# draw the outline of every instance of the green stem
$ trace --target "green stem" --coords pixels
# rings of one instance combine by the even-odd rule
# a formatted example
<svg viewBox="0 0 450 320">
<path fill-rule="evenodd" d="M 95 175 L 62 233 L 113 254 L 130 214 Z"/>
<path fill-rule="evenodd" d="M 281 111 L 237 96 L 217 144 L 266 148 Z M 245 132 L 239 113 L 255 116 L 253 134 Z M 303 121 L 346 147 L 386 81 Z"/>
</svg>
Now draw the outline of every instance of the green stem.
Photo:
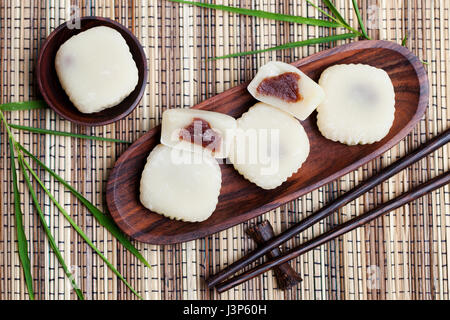
<svg viewBox="0 0 450 320">
<path fill-rule="evenodd" d="M 289 15 L 258 10 L 230 6 L 199 2 L 197 1 L 175 0 L 170 0 L 168 1 L 192 5 L 200 7 L 223 11 L 245 15 L 268 19 L 279 21 L 282 21 L 309 25 L 335 28 L 336 27 L 340 27 L 341 23 L 332 22 L 330 21 L 311 18 L 298 16 Z"/>
<path fill-rule="evenodd" d="M 307 2 L 311 4 L 317 9 L 328 16 L 329 18 L 338 23 L 339 23 L 341 27 L 345 28 L 353 33 L 357 34 L 360 37 L 365 37 L 366 39 L 370 39 L 366 35 L 360 32 L 354 28 L 350 26 L 350 24 L 346 21 L 345 20 L 331 1 L 323 0 L 324 3 L 329 9 L 336 17 L 336 18 L 328 14 L 323 10 L 318 7 L 308 0 L 306 0 Z"/>
<path fill-rule="evenodd" d="M 368 40 L 370 40 L 370 38 L 368 35 L 362 19 L 356 0 L 353 0 L 353 7 L 358 20 L 358 22 L 362 31 L 363 36 Z"/>
<path fill-rule="evenodd" d="M 64 179 L 58 175 L 35 156 L 22 146 L 23 145 L 18 144 L 19 148 L 28 156 L 40 166 L 44 169 L 54 178 L 65 186 L 79 201 L 85 205 L 87 209 L 91 212 L 100 225 L 106 228 L 126 249 L 136 257 L 143 263 L 150 268 L 152 267 L 140 253 L 138 249 L 134 246 L 117 226 L 110 216 L 106 214 L 101 211 L 76 190 L 68 183 Z"/>
<path fill-rule="evenodd" d="M 38 100 L 34 100 L 30 101 L 16 102 L 12 102 L 1 104 L 0 105 L 0 110 L 3 111 L 24 111 L 38 109 L 42 109 L 46 107 L 46 103 L 44 101 Z"/>
<path fill-rule="evenodd" d="M 345 26 L 350 27 L 349 25 L 342 16 L 339 11 L 335 6 L 331 0 L 322 0 L 322 1 L 328 8 L 337 19 L 338 20 Z"/>
<path fill-rule="evenodd" d="M 33 285 L 33 279 L 31 273 L 31 265 L 30 260 L 28 254 L 28 246 L 22 218 L 23 213 L 20 208 L 20 195 L 18 190 L 17 179 L 17 175 L 15 165 L 15 157 L 13 145 L 13 142 L 10 138 L 9 141 L 11 152 L 11 169 L 13 177 L 14 199 L 15 217 L 17 238 L 18 242 L 18 248 L 19 256 L 24 274 L 27 290 L 29 294 L 30 300 L 35 300 Z"/>
<path fill-rule="evenodd" d="M 80 300 L 85 300 L 82 292 L 76 283 L 73 274 L 69 270 L 59 249 L 53 236 L 52 235 L 42 210 L 40 206 L 34 189 L 32 185 L 28 174 L 25 166 L 29 169 L 30 167 L 24 158 L 22 153 L 18 149 L 16 143 L 16 149 L 18 153 L 19 164 L 22 170 L 24 178 L 28 187 L 35 208 L 38 213 L 41 224 L 42 225 L 49 242 L 50 246 L 55 254 L 67 277 L 69 279 L 74 290 Z"/>
<path fill-rule="evenodd" d="M 342 26 L 344 26 L 341 22 L 331 15 L 329 14 L 325 11 L 319 7 L 310 0 L 305 0 L 317 10 L 332 20 L 338 24 Z"/>
<path fill-rule="evenodd" d="M 68 132 L 58 131 L 39 128 L 36 128 L 25 126 L 14 124 L 9 124 L 10 127 L 15 129 L 27 131 L 35 133 L 44 134 L 48 134 L 53 135 L 70 137 L 83 139 L 103 141 L 110 142 L 123 143 L 130 144 L 131 142 L 123 140 L 103 137 L 83 135 L 84 134 L 79 134 Z"/>
<path fill-rule="evenodd" d="M 8 134 L 9 138 L 13 140 L 14 143 L 15 141 L 14 137 L 13 135 L 11 131 L 10 132 L 9 124 L 7 122 L 1 109 L 0 110 L 0 116 L 5 127 Z"/>
<path fill-rule="evenodd" d="M 22 151 L 26 150 L 21 144 L 17 143 L 1 110 L 0 111 L 0 115 L 10 139 L 10 145 L 12 153 L 12 159 L 15 160 L 14 151 L 14 147 L 16 147 L 22 160 L 21 164 L 25 166 L 47 195 L 75 230 L 101 258 L 113 272 L 138 298 L 143 299 L 109 261 L 80 228 L 45 186 L 36 173 L 26 161 L 24 160 Z M 25 274 L 26 281 L 31 299 L 34 299 L 34 293 L 32 286 L 31 269 L 27 253 L 28 249 L 24 244 L 26 244 L 26 240 L 23 228 L 21 215 L 17 215 L 17 207 L 20 212 L 20 197 L 18 194 L 17 184 L 14 185 L 15 195 L 16 221 L 18 222 L 18 228 L 19 248 L 19 252 L 21 259 L 21 261 Z M 13 180 L 17 181 L 15 173 L 15 165 L 12 161 L 13 176 Z M 58 251 L 57 247 L 54 247 L 54 253 Z M 81 290 L 76 294 L 80 296 Z M 28 186 L 31 186 L 30 190 L 32 190 L 31 182 Z M 26 260 L 24 254 L 26 251 Z M 74 280 L 70 276 L 69 279 Z M 32 201 L 37 200 L 37 197 Z M 25 175 L 27 173 L 23 170 Z M 27 183 L 28 185 L 29 177 Z"/>
<path fill-rule="evenodd" d="M 265 49 L 249 51 L 236 53 L 217 57 L 212 58 L 209 60 L 215 60 L 229 58 L 236 57 L 253 54 L 277 50 L 281 50 L 310 45 L 330 42 L 340 40 L 348 39 L 358 37 L 358 35 L 353 33 L 347 33 L 345 34 L 341 34 L 324 37 L 315 38 L 296 42 L 292 42 L 277 46 Z"/>
<path fill-rule="evenodd" d="M 124 283 L 138 298 L 143 299 L 126 280 L 120 273 L 109 261 L 103 254 L 92 242 L 88 237 L 75 222 L 66 211 L 59 203 L 51 193 L 45 186 L 37 175 L 29 165 L 25 161 L 25 165 L 28 169 L 34 178 L 45 192 L 50 199 L 63 215 L 70 224 L 83 239 L 100 257 L 120 280 L 122 280 Z"/>
<path fill-rule="evenodd" d="M 19 258 L 22 268 L 30 300 L 34 300 L 35 298 L 33 284 L 33 280 L 31 272 L 31 265 L 28 253 L 28 243 L 25 232 L 23 222 L 23 214 L 20 205 L 20 195 L 18 187 L 15 159 L 14 145 L 15 141 L 1 110 L 0 111 L 0 116 L 9 136 L 8 142 L 9 140 L 11 163 L 11 169 L 13 184 L 14 204 L 15 226 L 17 237 Z"/>
<path fill-rule="evenodd" d="M 408 35 L 408 34 L 407 32 L 402 40 L 401 45 L 407 47 Z"/>
</svg>

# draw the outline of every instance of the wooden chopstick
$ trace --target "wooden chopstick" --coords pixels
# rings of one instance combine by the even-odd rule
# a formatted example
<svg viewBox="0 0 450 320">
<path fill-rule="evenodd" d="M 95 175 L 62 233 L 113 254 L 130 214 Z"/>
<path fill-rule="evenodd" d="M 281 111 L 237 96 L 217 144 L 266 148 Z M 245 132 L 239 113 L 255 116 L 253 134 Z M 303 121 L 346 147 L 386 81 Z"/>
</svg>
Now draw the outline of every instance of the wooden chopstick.
<svg viewBox="0 0 450 320">
<path fill-rule="evenodd" d="M 208 287 L 212 287 L 231 276 L 239 270 L 249 265 L 250 263 L 263 256 L 268 252 L 279 246 L 283 243 L 336 211 L 341 207 L 352 201 L 373 188 L 385 180 L 391 177 L 405 168 L 429 154 L 450 141 L 450 129 L 447 130 L 431 139 L 409 154 L 385 168 L 377 174 L 369 178 L 333 201 L 329 203 L 315 213 L 294 225 L 267 242 L 265 246 L 261 246 L 217 273 L 206 280 Z"/>
<path fill-rule="evenodd" d="M 237 276 L 218 284 L 216 288 L 219 293 L 223 292 L 232 288 L 279 265 L 287 262 L 321 245 L 354 229 L 364 225 L 373 220 L 422 196 L 438 188 L 450 183 L 450 171 L 446 172 L 434 178 L 429 181 L 418 186 L 412 190 L 403 194 L 402 195 L 376 207 L 368 212 L 339 225 L 323 234 L 304 243 L 290 250 L 274 259 L 268 261 L 260 265 Z"/>
</svg>

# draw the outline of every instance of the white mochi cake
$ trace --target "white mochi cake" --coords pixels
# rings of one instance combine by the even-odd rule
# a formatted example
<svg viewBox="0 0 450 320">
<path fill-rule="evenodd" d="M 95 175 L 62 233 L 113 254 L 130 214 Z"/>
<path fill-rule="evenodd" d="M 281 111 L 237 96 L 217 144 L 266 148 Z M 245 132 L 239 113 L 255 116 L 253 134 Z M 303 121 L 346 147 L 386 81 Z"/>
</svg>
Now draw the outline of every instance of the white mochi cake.
<svg viewBox="0 0 450 320">
<path fill-rule="evenodd" d="M 168 147 L 161 144 L 154 148 L 148 157 L 147 162 L 143 171 L 140 184 L 140 201 L 148 209 L 172 219 L 194 222 L 199 222 L 207 219 L 214 211 L 218 202 L 221 186 L 221 171 L 216 159 L 205 154 L 197 154 L 187 151 Z"/>
<path fill-rule="evenodd" d="M 205 151 L 218 158 L 226 158 L 234 138 L 236 126 L 236 120 L 232 117 L 222 113 L 200 110 L 184 108 L 182 109 L 178 108 L 165 111 L 162 116 L 161 143 L 168 146 L 194 152 L 201 152 Z"/>
<path fill-rule="evenodd" d="M 109 27 L 100 26 L 91 28 L 68 39 L 57 51 L 55 65 L 59 80 L 63 88 L 76 108 L 83 113 L 94 113 L 116 105 L 123 101 L 135 88 L 138 82 L 138 69 L 125 40 L 119 32 Z"/>
<path fill-rule="evenodd" d="M 310 148 L 309 141 L 304 129 L 298 120 L 287 113 L 264 103 L 257 103 L 252 107 L 237 120 L 237 126 L 235 143 L 230 154 L 230 159 L 237 171 L 250 181 L 264 189 L 272 189 L 278 187 L 300 168 L 308 156 Z"/>
<path fill-rule="evenodd" d="M 326 138 L 349 145 L 376 143 L 387 135 L 394 121 L 395 107 L 395 94 L 393 85 L 389 76 L 384 70 L 363 64 L 349 64 L 347 65 L 335 65 L 328 68 L 321 75 L 319 83 L 325 92 L 326 98 L 317 109 L 317 122 L 319 130 Z"/>
<path fill-rule="evenodd" d="M 305 120 L 317 107 L 325 99 L 325 94 L 322 88 L 315 82 L 297 68 L 289 64 L 277 61 L 272 61 L 259 68 L 254 78 L 248 86 L 248 90 L 255 99 L 288 112 L 299 120 Z"/>
</svg>

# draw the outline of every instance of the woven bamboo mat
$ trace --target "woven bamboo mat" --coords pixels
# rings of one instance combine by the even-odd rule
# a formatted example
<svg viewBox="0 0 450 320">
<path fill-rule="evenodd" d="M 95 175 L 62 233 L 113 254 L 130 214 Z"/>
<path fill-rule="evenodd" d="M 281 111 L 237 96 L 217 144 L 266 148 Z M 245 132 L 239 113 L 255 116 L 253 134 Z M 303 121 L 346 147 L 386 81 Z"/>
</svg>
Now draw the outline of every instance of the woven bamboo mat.
<svg viewBox="0 0 450 320">
<path fill-rule="evenodd" d="M 159 246 L 135 244 L 154 268 L 146 268 L 122 248 L 62 186 L 40 171 L 46 185 L 79 225 L 141 295 L 149 299 L 449 299 L 450 283 L 450 187 L 446 186 L 368 225 L 314 250 L 290 263 L 302 274 L 303 282 L 295 288 L 287 291 L 278 290 L 271 271 L 221 295 L 205 288 L 204 278 L 253 249 L 254 244 L 244 233 L 250 223 L 268 218 L 277 233 L 315 211 L 329 201 L 408 152 L 449 126 L 449 68 L 450 43 L 449 18 L 450 0 L 360 0 L 359 4 L 371 38 L 400 42 L 408 34 L 407 46 L 426 63 L 431 86 L 429 106 L 425 116 L 408 137 L 381 157 L 338 180 L 254 220 L 202 239 L 175 245 Z M 8 113 L 10 123 L 134 140 L 159 123 L 162 111 L 168 108 L 188 107 L 251 78 L 259 66 L 274 58 L 289 62 L 330 47 L 326 44 L 218 61 L 205 61 L 209 57 L 246 50 L 265 48 L 287 42 L 330 34 L 328 29 L 263 20 L 175 4 L 162 0 L 126 1 L 88 0 L 75 2 L 67 0 L 31 1 L 0 0 L 0 83 L 0 102 L 32 100 L 38 97 L 34 75 L 36 57 L 43 39 L 77 9 L 81 15 L 94 15 L 112 18 L 130 28 L 140 40 L 148 57 L 149 77 L 146 93 L 139 107 L 126 119 L 107 126 L 94 128 L 80 127 L 62 119 L 50 110 Z M 104 191 L 108 172 L 126 147 L 104 142 L 83 141 L 71 138 L 39 135 L 16 131 L 16 138 L 96 205 L 104 208 Z M 133 295 L 76 234 L 41 191 L 38 195 L 53 234 L 67 262 L 86 296 L 91 299 L 134 299 Z M 450 147 L 446 146 L 345 207 L 336 215 L 293 239 L 285 247 L 291 247 L 336 224 L 359 214 L 450 168 Z M 0 299 L 26 299 L 27 295 L 17 253 L 7 137 L 2 133 L 0 147 Z M 72 299 L 76 298 L 43 233 L 25 185 L 21 179 L 22 206 L 36 292 L 39 299 Z M 320 18 L 319 14 L 303 0 L 216 0 L 217 3 Z M 355 28 L 358 24 L 349 0 L 335 0 L 336 5 Z"/>
</svg>

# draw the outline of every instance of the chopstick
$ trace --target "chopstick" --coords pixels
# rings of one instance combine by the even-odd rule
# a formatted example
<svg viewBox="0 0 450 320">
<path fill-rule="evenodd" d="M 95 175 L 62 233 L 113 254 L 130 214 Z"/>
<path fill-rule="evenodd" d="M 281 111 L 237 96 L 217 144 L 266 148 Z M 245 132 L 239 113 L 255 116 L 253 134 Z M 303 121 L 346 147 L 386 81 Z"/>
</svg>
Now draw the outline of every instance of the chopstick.
<svg viewBox="0 0 450 320">
<path fill-rule="evenodd" d="M 323 244 L 365 224 L 424 195 L 438 188 L 450 183 L 450 170 L 434 178 L 429 181 L 418 186 L 412 190 L 403 194 L 402 195 L 387 202 L 368 212 L 339 225 L 323 234 L 304 243 L 288 251 L 275 259 L 270 260 L 248 271 L 221 283 L 216 286 L 217 291 L 220 293 L 230 289 L 281 264 L 285 263 Z"/>
<path fill-rule="evenodd" d="M 391 177 L 405 168 L 429 154 L 450 141 L 450 129 L 447 130 L 431 139 L 409 154 L 385 168 L 377 174 L 369 178 L 333 201 L 329 203 L 315 213 L 294 225 L 267 242 L 265 246 L 261 246 L 217 273 L 206 280 L 208 287 L 212 287 L 224 280 L 257 259 L 260 258 L 273 249 L 279 246 L 283 243 L 336 211 L 343 206 L 367 192 L 385 180 Z"/>
</svg>

